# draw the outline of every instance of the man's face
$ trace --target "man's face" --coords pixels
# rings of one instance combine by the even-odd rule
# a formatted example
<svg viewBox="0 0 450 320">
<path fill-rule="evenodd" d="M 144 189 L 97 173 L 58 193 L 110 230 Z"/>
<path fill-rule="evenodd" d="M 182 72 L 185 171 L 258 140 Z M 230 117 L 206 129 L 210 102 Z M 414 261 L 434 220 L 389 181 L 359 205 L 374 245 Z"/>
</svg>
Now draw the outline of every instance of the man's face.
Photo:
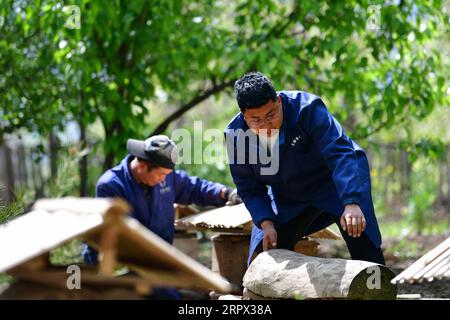
<svg viewBox="0 0 450 320">
<path fill-rule="evenodd" d="M 268 103 L 258 108 L 248 108 L 244 110 L 243 114 L 246 122 L 251 130 L 257 134 L 261 134 L 270 137 L 273 129 L 280 129 L 283 121 L 283 115 L 281 102 L 281 98 L 278 96 L 275 102 L 270 99 Z"/>
<path fill-rule="evenodd" d="M 164 181 L 167 175 L 171 173 L 174 170 L 161 167 L 155 168 L 148 170 L 148 164 L 144 162 L 139 162 L 139 174 L 140 182 L 146 185 L 151 187 L 156 185 Z"/>
</svg>

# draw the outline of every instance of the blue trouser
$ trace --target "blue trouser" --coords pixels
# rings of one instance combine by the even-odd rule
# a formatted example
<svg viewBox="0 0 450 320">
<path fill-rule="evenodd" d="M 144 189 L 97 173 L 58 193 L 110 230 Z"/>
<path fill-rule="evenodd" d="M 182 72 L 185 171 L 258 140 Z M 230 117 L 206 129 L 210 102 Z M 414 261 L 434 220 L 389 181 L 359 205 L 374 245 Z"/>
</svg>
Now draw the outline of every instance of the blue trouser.
<svg viewBox="0 0 450 320">
<path fill-rule="evenodd" d="M 364 231 L 359 238 L 350 237 L 347 232 L 343 230 L 340 224 L 340 218 L 335 215 L 326 213 L 312 207 L 308 207 L 301 213 L 287 223 L 275 226 L 277 233 L 277 248 L 283 249 L 294 250 L 296 244 L 301 237 L 305 236 L 306 231 L 314 222 L 317 219 L 323 215 L 327 215 L 327 219 L 332 219 L 338 226 L 343 237 L 346 243 L 352 259 L 372 262 L 384 265 L 385 263 L 384 257 L 381 248 L 374 245 Z M 263 252 L 262 242 L 260 242 L 254 251 L 257 254 Z"/>
</svg>

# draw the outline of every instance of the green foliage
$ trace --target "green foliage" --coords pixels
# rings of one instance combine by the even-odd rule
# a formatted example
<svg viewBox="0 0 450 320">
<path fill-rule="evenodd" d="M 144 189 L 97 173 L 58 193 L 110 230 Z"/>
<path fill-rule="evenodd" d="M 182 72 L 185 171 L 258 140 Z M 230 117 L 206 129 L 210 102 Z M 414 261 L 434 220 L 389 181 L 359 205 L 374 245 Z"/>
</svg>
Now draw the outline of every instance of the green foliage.
<svg viewBox="0 0 450 320">
<path fill-rule="evenodd" d="M 382 129 L 392 127 L 409 118 L 423 119 L 438 106 L 448 104 L 447 87 L 448 62 L 439 51 L 427 45 L 434 38 L 448 39 L 448 16 L 443 13 L 444 1 L 422 1 L 390 3 L 375 2 L 380 10 L 379 26 L 368 28 L 373 3 L 368 1 L 244 1 L 227 2 L 204 0 L 195 2 L 174 0 L 109 1 L 99 2 L 84 0 L 71 1 L 81 10 L 81 29 L 69 29 L 66 24 L 72 13 L 63 11 L 64 2 L 56 0 L 20 1 L 2 1 L 0 8 L 2 39 L 0 43 L 0 89 L 2 100 L 0 134 L 25 127 L 43 133 L 56 126 L 62 128 L 67 121 L 74 120 L 89 125 L 99 118 L 105 130 L 104 152 L 108 166 L 123 155 L 126 138 L 139 137 L 150 132 L 144 120 L 149 113 L 148 101 L 157 101 L 156 93 L 160 88 L 168 93 L 167 103 L 175 106 L 196 105 L 203 100 L 202 94 L 231 92 L 233 80 L 247 71 L 257 69 L 268 74 L 275 82 L 278 89 L 303 89 L 321 95 L 341 121 L 348 121 L 353 137 L 364 138 Z M 152 119 L 150 126 L 155 128 L 161 119 Z"/>
<path fill-rule="evenodd" d="M 19 215 L 23 213 L 23 209 L 19 203 L 15 202 L 11 204 L 6 206 L 2 204 L 0 204 L 0 224 L 3 224 L 11 220 Z"/>
<path fill-rule="evenodd" d="M 75 239 L 70 241 L 66 244 L 60 247 L 55 249 L 50 252 L 50 261 L 52 265 L 61 265 L 66 266 L 64 265 L 78 264 L 83 263 L 82 248 L 82 243 L 79 239 Z"/>
<path fill-rule="evenodd" d="M 78 168 L 78 163 L 79 159 L 83 156 L 84 152 L 78 152 L 75 147 L 68 147 L 63 149 L 59 153 L 59 159 L 58 164 L 57 175 L 51 179 L 46 192 L 47 196 L 52 198 L 56 198 L 68 196 L 77 196 L 78 192 L 79 181 Z"/>
<path fill-rule="evenodd" d="M 34 196 L 33 192 L 24 188 L 22 188 L 15 191 L 15 200 L 8 204 L 4 204 L 0 197 L 0 225 L 5 223 L 19 216 L 24 213 L 31 203 Z M 0 190 L 3 190 L 5 188 L 0 184 Z"/>
<path fill-rule="evenodd" d="M 418 168 L 417 172 L 421 172 L 424 174 L 417 174 L 413 175 L 412 188 L 412 194 L 409 206 L 409 214 L 408 219 L 413 225 L 415 230 L 420 234 L 429 226 L 431 226 L 430 220 L 432 220 L 433 208 L 433 204 L 436 198 L 436 188 L 433 188 L 435 183 L 432 179 L 429 170 L 428 162 L 425 158 L 425 161 L 421 161 L 414 164 Z"/>
<path fill-rule="evenodd" d="M 26 129 L 45 137 L 51 130 L 62 131 L 70 120 L 100 132 L 102 140 L 92 152 L 88 185 L 93 186 L 105 167 L 109 167 L 124 155 L 126 139 L 143 137 L 158 127 L 170 135 L 170 124 L 181 115 L 183 122 L 176 124 L 194 133 L 191 122 L 202 119 L 204 128 L 223 128 L 238 110 L 234 101 L 223 100 L 232 94 L 233 81 L 247 71 L 260 70 L 273 79 L 278 90 L 302 89 L 320 95 L 353 139 L 363 145 L 374 144 L 374 134 L 386 141 L 397 143 L 410 154 L 410 161 L 420 163 L 424 157 L 435 159 L 442 156 L 443 140 L 448 140 L 448 118 L 450 101 L 448 85 L 449 63 L 448 57 L 449 21 L 445 0 L 400 1 L 390 2 L 360 0 L 340 1 L 308 1 L 238 0 L 233 2 L 215 1 L 158 0 L 110 1 L 11 0 L 0 2 L 0 131 L 0 142 L 4 134 Z M 436 173 L 427 170 L 428 164 L 418 164 L 413 172 L 412 197 L 406 210 L 408 219 L 421 231 L 431 214 L 430 207 L 434 200 L 435 181 L 426 177 Z M 45 192 L 45 196 L 75 195 L 79 182 L 77 164 L 79 157 L 65 153 L 59 169 L 60 173 Z M 225 162 L 218 161 L 211 165 L 182 165 L 190 174 L 233 185 Z M 388 164 L 373 176 L 374 199 L 377 210 L 388 213 L 392 210 L 379 194 L 386 186 L 376 179 L 393 173 Z M 68 4 L 78 6 L 81 14 L 80 29 L 68 28 L 67 23 L 73 13 L 62 10 Z M 419 133 L 422 126 L 435 114 L 441 124 L 439 134 Z M 377 15 L 372 8 L 379 9 L 380 19 L 371 26 L 367 23 Z M 4 217 L 11 218 L 19 209 L 12 207 Z M 435 121 L 428 125 L 431 132 L 437 132 Z M 195 107 L 206 101 L 208 109 Z"/>
<path fill-rule="evenodd" d="M 7 284 L 11 283 L 13 281 L 13 277 L 3 273 L 0 273 L 0 285 Z"/>
<path fill-rule="evenodd" d="M 30 204 L 31 198 L 30 192 L 24 189 L 16 191 L 16 198 L 14 202 L 5 205 L 2 201 L 0 197 L 0 225 L 1 225 L 23 214 Z M 3 273 L 0 273 L 0 285 L 10 283 L 13 281 L 13 277 Z M 1 191 L 4 187 L 0 185 L 0 189 Z"/>
</svg>

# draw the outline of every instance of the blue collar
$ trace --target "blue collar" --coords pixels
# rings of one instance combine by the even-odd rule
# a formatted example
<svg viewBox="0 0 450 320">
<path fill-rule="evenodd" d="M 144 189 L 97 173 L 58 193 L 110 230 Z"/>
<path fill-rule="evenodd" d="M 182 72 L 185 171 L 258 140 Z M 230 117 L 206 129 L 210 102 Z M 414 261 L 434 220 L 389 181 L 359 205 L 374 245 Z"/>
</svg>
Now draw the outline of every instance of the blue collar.
<svg viewBox="0 0 450 320">
<path fill-rule="evenodd" d="M 136 180 L 132 174 L 129 166 L 134 157 L 133 155 L 129 154 L 121 161 L 121 165 L 123 166 L 126 179 L 131 183 L 136 184 L 134 185 L 140 186 L 140 185 Z"/>
</svg>

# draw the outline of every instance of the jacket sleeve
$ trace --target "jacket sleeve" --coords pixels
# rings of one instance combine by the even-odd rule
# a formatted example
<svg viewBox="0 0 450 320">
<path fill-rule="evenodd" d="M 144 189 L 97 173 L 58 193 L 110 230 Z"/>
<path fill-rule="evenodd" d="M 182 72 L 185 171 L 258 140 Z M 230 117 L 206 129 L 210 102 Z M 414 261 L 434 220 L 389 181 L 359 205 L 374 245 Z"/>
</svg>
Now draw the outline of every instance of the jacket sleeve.
<svg viewBox="0 0 450 320">
<path fill-rule="evenodd" d="M 241 149 L 236 147 L 237 139 L 227 128 L 225 131 L 225 138 L 227 145 L 228 158 L 231 174 L 239 195 L 243 201 L 252 218 L 254 224 L 259 228 L 261 224 L 264 220 L 270 220 L 276 224 L 277 220 L 271 204 L 271 200 L 268 194 L 267 186 L 263 184 L 253 170 L 252 165 L 249 163 L 248 154 L 242 155 L 238 155 L 237 152 Z"/>
<path fill-rule="evenodd" d="M 98 183 L 96 187 L 96 197 L 99 198 L 116 198 L 114 197 L 124 198 L 124 196 L 120 190 L 113 182 L 107 183 L 102 182 L 104 183 Z"/>
<path fill-rule="evenodd" d="M 300 115 L 300 124 L 311 138 L 313 142 L 319 150 L 332 174 L 332 178 L 343 205 L 354 204 L 360 204 L 360 198 L 361 194 L 359 173 L 355 150 L 351 140 L 346 135 L 342 127 L 332 115 L 328 111 L 322 100 L 318 99 L 303 109 Z"/>
<path fill-rule="evenodd" d="M 179 170 L 174 171 L 175 199 L 175 203 L 182 204 L 191 204 L 193 203 L 202 206 L 223 206 L 226 201 L 220 197 L 220 192 L 225 185 L 194 177 L 189 176 L 185 171 Z"/>
<path fill-rule="evenodd" d="M 259 180 L 254 173 L 251 165 L 241 164 L 230 164 L 230 170 L 235 184 L 236 184 L 238 193 L 252 217 L 253 222 L 259 229 L 261 224 L 265 220 L 270 220 L 275 223 L 277 221 L 271 205 L 271 200 L 268 194 L 267 186 L 259 182 Z"/>
</svg>

